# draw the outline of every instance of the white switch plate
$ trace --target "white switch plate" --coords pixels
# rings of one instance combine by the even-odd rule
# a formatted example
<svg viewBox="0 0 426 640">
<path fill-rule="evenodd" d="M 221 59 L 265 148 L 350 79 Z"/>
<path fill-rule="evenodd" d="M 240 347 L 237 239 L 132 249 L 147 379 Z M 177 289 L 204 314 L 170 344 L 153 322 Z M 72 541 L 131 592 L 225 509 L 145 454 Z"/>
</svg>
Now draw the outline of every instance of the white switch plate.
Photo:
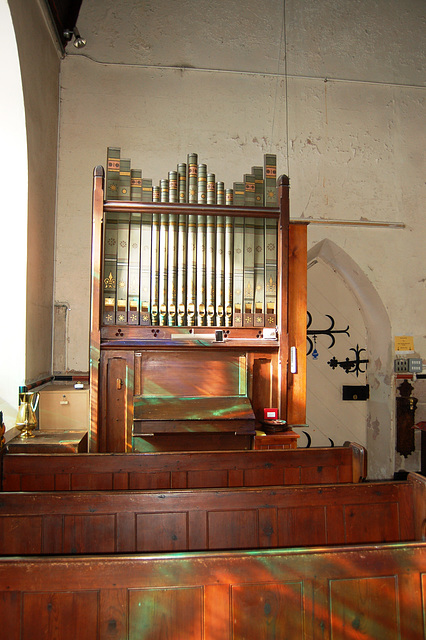
<svg viewBox="0 0 426 640">
<path fill-rule="evenodd" d="M 297 351 L 296 347 L 291 347 L 290 350 L 291 359 L 290 366 L 290 372 L 293 374 L 297 373 Z"/>
<path fill-rule="evenodd" d="M 266 339 L 277 339 L 276 329 L 274 328 L 263 328 L 263 338 Z"/>
</svg>

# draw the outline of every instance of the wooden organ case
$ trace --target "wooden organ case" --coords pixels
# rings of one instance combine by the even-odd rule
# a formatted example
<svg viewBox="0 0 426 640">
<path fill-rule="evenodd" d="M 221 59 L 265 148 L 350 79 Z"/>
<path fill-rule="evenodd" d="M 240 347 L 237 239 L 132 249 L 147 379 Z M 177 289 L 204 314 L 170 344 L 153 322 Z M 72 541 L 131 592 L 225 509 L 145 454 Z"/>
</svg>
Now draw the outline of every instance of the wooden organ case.
<svg viewBox="0 0 426 640">
<path fill-rule="evenodd" d="M 243 449 L 255 448 L 256 430 L 262 429 L 265 408 L 278 408 L 279 418 L 290 426 L 305 423 L 306 377 L 306 224 L 289 222 L 289 182 L 286 176 L 279 177 L 278 207 L 249 207 L 104 200 L 104 168 L 99 166 L 94 169 L 90 359 L 90 388 L 91 410 L 90 451 L 108 452 Z M 255 233 L 260 234 L 259 246 L 252 242 Z M 242 263 L 240 253 L 247 257 Z"/>
</svg>

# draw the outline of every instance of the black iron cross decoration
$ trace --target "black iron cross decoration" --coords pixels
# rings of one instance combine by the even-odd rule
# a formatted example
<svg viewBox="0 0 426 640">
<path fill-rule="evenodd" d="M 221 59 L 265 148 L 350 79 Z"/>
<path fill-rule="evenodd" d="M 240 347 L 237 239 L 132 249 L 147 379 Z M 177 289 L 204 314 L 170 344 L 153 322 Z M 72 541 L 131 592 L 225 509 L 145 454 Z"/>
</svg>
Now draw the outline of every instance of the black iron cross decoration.
<svg viewBox="0 0 426 640">
<path fill-rule="evenodd" d="M 329 314 L 325 314 L 326 317 L 328 317 L 331 323 L 329 328 L 324 330 L 315 330 L 310 328 L 312 322 L 312 318 L 311 313 L 307 312 L 308 319 L 307 328 L 307 341 L 309 345 L 307 355 L 310 355 L 313 349 L 313 342 L 309 336 L 312 335 L 315 340 L 318 335 L 329 335 L 331 342 L 329 348 L 333 347 L 335 343 L 335 339 L 334 334 L 345 334 L 350 338 L 349 329 L 349 324 L 345 330 L 340 330 L 334 329 L 335 321 L 333 317 Z"/>
<path fill-rule="evenodd" d="M 356 347 L 349 350 L 355 352 L 355 360 L 350 360 L 348 356 L 342 363 L 338 361 L 335 356 L 327 363 L 334 371 L 338 366 L 345 370 L 346 373 L 355 373 L 358 378 L 359 373 L 366 373 L 366 366 L 364 371 L 360 366 L 362 364 L 368 365 L 366 364 L 370 361 L 367 359 L 360 359 L 360 353 L 366 349 L 360 349 L 358 343 Z"/>
</svg>

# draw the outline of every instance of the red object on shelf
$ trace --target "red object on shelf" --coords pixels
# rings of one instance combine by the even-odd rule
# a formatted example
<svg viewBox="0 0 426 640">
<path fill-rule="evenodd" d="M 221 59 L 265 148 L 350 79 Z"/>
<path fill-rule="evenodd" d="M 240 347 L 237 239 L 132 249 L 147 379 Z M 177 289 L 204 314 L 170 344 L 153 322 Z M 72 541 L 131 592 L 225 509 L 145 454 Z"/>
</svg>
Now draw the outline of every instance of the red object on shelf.
<svg viewBox="0 0 426 640">
<path fill-rule="evenodd" d="M 413 428 L 418 429 L 424 431 L 426 431 L 426 421 L 421 421 L 417 423 L 413 426 Z"/>
<path fill-rule="evenodd" d="M 264 420 L 277 420 L 278 418 L 278 409 L 276 408 L 264 408 Z"/>
</svg>

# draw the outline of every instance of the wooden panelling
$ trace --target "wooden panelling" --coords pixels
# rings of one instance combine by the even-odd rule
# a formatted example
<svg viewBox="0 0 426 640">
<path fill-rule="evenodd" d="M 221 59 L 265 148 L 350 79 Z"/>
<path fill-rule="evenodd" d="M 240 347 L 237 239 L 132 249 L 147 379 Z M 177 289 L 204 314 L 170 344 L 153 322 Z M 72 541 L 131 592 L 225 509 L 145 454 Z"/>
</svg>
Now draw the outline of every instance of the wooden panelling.
<svg viewBox="0 0 426 640">
<path fill-rule="evenodd" d="M 185 432 L 195 434 L 202 432 L 208 432 L 216 434 L 223 432 L 228 432 L 240 434 L 255 434 L 255 418 L 250 402 L 248 398 L 239 396 L 233 397 L 167 397 L 135 397 L 133 406 L 134 416 L 133 434 L 137 435 L 150 433 L 159 434 L 181 433 Z M 185 378 L 185 371 L 180 373 Z"/>
<path fill-rule="evenodd" d="M 136 589 L 129 592 L 129 640 L 136 640 L 143 638 L 171 638 L 178 637 L 187 639 L 194 638 L 202 638 L 203 624 L 203 587 L 176 587 L 169 589 L 158 588 L 140 590 Z"/>
<path fill-rule="evenodd" d="M 426 546 L 423 542 L 381 545 L 260 551 L 243 552 L 187 553 L 142 556 L 103 556 L 40 558 L 0 558 L 0 617 L 2 621 L 2 634 L 10 640 L 42 638 L 46 640 L 88 638 L 135 640 L 163 638 L 193 640 L 279 640 L 362 640 L 424 640 Z"/>
<path fill-rule="evenodd" d="M 198 471 L 187 471 L 186 476 L 186 482 L 180 483 L 182 488 L 184 488 L 182 485 L 185 484 L 185 488 L 201 488 L 208 486 L 211 487 L 222 487 L 231 486 L 229 479 L 229 473 L 233 470 L 217 469 L 219 470 L 213 469 L 212 470 Z M 172 474 L 172 480 L 171 484 L 177 489 L 179 485 L 175 481 L 176 474 Z M 181 475 L 185 474 L 182 470 Z"/>
<path fill-rule="evenodd" d="M 418 513 L 414 510 L 412 485 L 409 481 L 353 484 L 254 488 L 181 490 L 125 492 L 52 492 L 28 493 L 2 492 L 0 504 L 0 554 L 20 554 L 145 552 L 194 550 L 243 549 L 253 548 L 393 542 L 414 540 Z"/>
<path fill-rule="evenodd" d="M 258 509 L 240 509 L 231 512 L 216 510 L 210 511 L 207 516 L 208 544 L 208 548 L 213 549 L 240 549 L 259 548 Z"/>
<path fill-rule="evenodd" d="M 169 513 L 162 512 L 158 513 L 138 513 L 136 516 L 136 551 L 141 551 L 148 550 L 151 552 L 161 551 L 162 552 L 187 550 L 189 548 L 188 541 L 188 514 L 185 512 L 173 512 Z"/>
<path fill-rule="evenodd" d="M 267 584 L 259 583 L 247 585 L 233 585 L 231 589 L 232 617 L 233 622 L 232 633 L 233 638 L 269 638 L 280 637 L 292 639 L 299 639 L 304 637 L 303 592 L 303 584 L 299 582 L 284 581 L 273 584 Z"/>
<path fill-rule="evenodd" d="M 42 516 L 32 516 L 27 514 L 25 517 L 17 516 L 0 516 L 0 553 L 7 549 L 7 554 L 19 554 L 23 553 L 30 554 L 38 554 L 42 553 L 42 542 L 43 520 L 46 519 Z M 62 528 L 60 523 L 57 534 L 62 535 Z M 51 544 L 55 543 L 52 539 Z"/>
<path fill-rule="evenodd" d="M 209 397 L 213 396 L 222 397 L 230 397 L 246 394 L 245 375 L 246 360 L 244 351 L 230 352 L 212 347 L 209 351 L 199 351 L 193 350 L 189 353 L 180 349 L 160 351 L 146 350 L 137 361 L 137 365 L 141 367 L 138 376 L 141 380 L 141 397 Z"/>
<path fill-rule="evenodd" d="M 109 584 L 106 588 L 99 590 L 99 615 L 98 620 L 99 636 L 93 636 L 108 640 L 124 639 L 128 637 L 128 602 L 129 590 L 123 586 L 120 588 L 113 588 Z"/>
<path fill-rule="evenodd" d="M 133 412 L 133 351 L 106 351 L 102 353 L 101 360 L 102 387 L 103 391 L 101 407 L 101 422 L 103 426 L 100 432 L 99 447 L 100 451 L 119 452 L 125 452 L 130 449 Z"/>
<path fill-rule="evenodd" d="M 334 484 L 339 482 L 351 482 L 352 478 L 351 479 L 350 469 L 342 469 L 332 466 L 319 466 L 315 467 L 312 467 L 301 469 L 300 480 L 300 484 L 313 484 L 318 483 L 318 478 L 321 478 L 326 483 Z"/>
<path fill-rule="evenodd" d="M 344 519 L 346 526 L 346 535 L 348 543 L 356 542 L 361 543 L 368 542 L 379 532 L 383 542 L 395 540 L 395 536 L 400 536 L 399 527 L 404 524 L 399 520 L 399 510 L 403 509 L 404 505 L 393 502 L 387 504 L 383 504 L 372 496 L 371 501 L 367 508 L 367 515 L 365 506 L 357 505 L 349 505 L 344 508 Z"/>
<path fill-rule="evenodd" d="M 353 578 L 330 581 L 330 622 L 333 629 L 333 640 L 346 640 L 351 637 L 364 638 L 386 638 L 386 640 L 397 640 L 401 637 L 398 631 L 398 601 L 396 576 L 386 576 L 381 577 Z"/>
<path fill-rule="evenodd" d="M 254 441 L 254 450 L 276 450 L 297 449 L 297 441 L 300 436 L 291 429 L 286 429 L 285 431 L 272 435 L 262 435 L 260 436 L 256 435 Z"/>
<path fill-rule="evenodd" d="M 297 506 L 279 510 L 277 527 L 278 533 L 278 546 L 282 547 L 299 546 L 305 546 L 327 544 L 327 526 L 326 511 L 323 505 L 315 505 L 314 503 L 308 506 L 298 507 Z M 344 539 L 340 542 L 344 543 Z"/>
<path fill-rule="evenodd" d="M 97 637 L 97 631 L 99 623 L 98 616 L 98 593 L 94 591 L 74 592 L 65 591 L 54 593 L 49 592 L 29 593 L 24 593 L 22 599 L 22 625 L 24 632 L 21 636 L 22 640 L 42 640 L 59 637 L 63 640 L 92 640 Z M 60 636 L 57 635 L 60 629 Z"/>
<path fill-rule="evenodd" d="M 116 542 L 116 518 L 114 514 L 99 514 L 93 513 L 89 515 L 66 515 L 63 519 L 63 553 L 81 554 L 86 553 L 113 553 L 117 551 Z M 45 553 L 51 553 L 48 549 L 48 540 L 45 534 Z M 96 511 L 96 503 L 92 509 Z"/>
<path fill-rule="evenodd" d="M 426 502 L 424 494 L 424 476 L 419 474 L 409 474 L 407 479 L 409 483 L 411 483 L 413 490 L 413 495 L 414 507 L 417 514 L 415 535 L 417 540 L 426 540 Z"/>
<path fill-rule="evenodd" d="M 279 378 L 277 374 L 278 359 L 276 354 L 264 356 L 253 353 L 249 359 L 249 367 L 252 372 L 252 378 L 250 382 L 249 392 L 251 401 L 256 418 L 260 421 L 264 419 L 263 411 L 265 407 L 277 407 L 278 397 L 275 381 Z"/>
<path fill-rule="evenodd" d="M 184 452 L 213 451 L 247 450 L 251 449 L 253 435 L 237 434 L 231 432 L 209 433 L 198 433 L 183 432 L 171 434 L 167 433 L 157 434 L 149 436 L 134 436 L 132 444 L 133 452 L 144 453 Z"/>
<path fill-rule="evenodd" d="M 117 454 L 21 455 L 6 454 L 3 459 L 3 489 L 7 491 L 106 490 L 186 488 L 277 485 L 339 483 L 351 482 L 353 475 L 356 482 L 366 474 L 360 476 L 358 446 L 352 445 L 343 447 L 276 451 L 224 451 L 219 454 L 212 452 L 191 452 L 136 454 Z"/>
</svg>

